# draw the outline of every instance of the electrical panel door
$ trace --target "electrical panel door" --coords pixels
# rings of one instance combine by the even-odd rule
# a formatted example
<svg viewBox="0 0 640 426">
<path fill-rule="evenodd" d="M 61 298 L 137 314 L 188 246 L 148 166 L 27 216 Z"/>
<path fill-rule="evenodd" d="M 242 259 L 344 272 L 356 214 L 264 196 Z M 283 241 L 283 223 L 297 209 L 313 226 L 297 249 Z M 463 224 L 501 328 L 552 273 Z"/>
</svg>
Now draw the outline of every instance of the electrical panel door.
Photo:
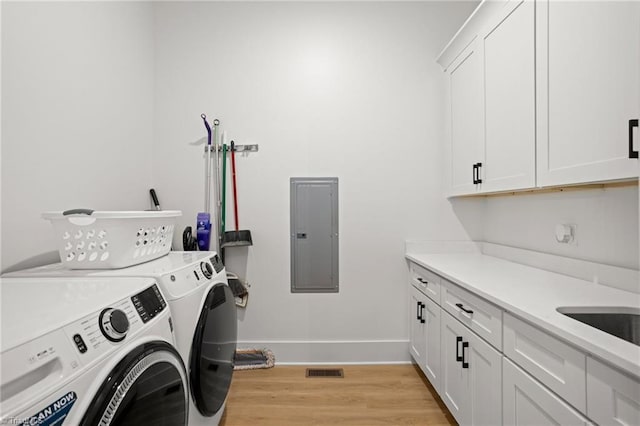
<svg viewBox="0 0 640 426">
<path fill-rule="evenodd" d="M 291 275 L 291 292 L 338 292 L 338 178 L 291 178 L 290 183 L 291 198 L 290 205 Z"/>
</svg>

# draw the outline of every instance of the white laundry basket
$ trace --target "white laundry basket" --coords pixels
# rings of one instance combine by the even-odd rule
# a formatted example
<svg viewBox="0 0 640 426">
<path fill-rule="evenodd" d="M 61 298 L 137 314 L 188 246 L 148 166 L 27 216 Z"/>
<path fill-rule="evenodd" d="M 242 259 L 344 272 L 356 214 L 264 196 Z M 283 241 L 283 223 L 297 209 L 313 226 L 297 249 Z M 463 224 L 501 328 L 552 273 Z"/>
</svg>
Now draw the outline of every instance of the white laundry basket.
<svg viewBox="0 0 640 426">
<path fill-rule="evenodd" d="M 42 217 L 51 221 L 58 240 L 61 261 L 68 269 L 111 269 L 127 267 L 155 259 L 168 253 L 171 247 L 176 218 L 182 215 L 181 211 L 95 211 L 84 209 L 77 209 L 63 212 L 45 212 Z"/>
</svg>

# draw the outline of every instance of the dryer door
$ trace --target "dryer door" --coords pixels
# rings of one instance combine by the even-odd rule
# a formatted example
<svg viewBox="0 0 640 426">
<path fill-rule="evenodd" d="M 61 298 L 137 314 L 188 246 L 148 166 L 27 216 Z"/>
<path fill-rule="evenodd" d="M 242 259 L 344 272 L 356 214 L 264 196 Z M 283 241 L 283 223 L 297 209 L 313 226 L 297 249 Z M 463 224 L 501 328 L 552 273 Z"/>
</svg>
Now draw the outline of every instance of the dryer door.
<svg viewBox="0 0 640 426">
<path fill-rule="evenodd" d="M 206 297 L 196 329 L 190 359 L 190 369 L 191 391 L 194 402 L 200 413 L 205 416 L 214 416 L 223 405 L 228 392 L 233 372 L 233 361 L 236 349 L 237 333 L 237 321 L 235 300 L 231 290 L 225 283 L 218 283 L 211 288 Z"/>
<path fill-rule="evenodd" d="M 173 347 L 164 342 L 157 341 L 140 345 L 123 358 L 104 381 L 85 414 L 81 426 L 98 425 L 138 426 L 142 425 L 185 426 L 188 421 L 188 405 L 187 376 L 181 357 Z"/>
</svg>

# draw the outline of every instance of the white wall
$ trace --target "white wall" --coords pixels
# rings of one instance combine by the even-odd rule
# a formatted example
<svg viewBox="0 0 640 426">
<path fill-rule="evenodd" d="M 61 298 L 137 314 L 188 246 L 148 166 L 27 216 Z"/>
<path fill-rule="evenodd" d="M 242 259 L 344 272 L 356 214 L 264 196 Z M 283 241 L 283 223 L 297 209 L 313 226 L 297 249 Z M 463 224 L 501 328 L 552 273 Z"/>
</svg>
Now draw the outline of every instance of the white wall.
<svg viewBox="0 0 640 426">
<path fill-rule="evenodd" d="M 634 269 L 639 269 L 638 225 L 638 186 L 625 187 L 497 197 L 488 197 L 486 201 L 483 224 L 483 237 L 485 241 L 622 267 Z M 576 244 L 560 244 L 555 241 L 555 226 L 560 223 L 577 225 L 576 234 Z"/>
<path fill-rule="evenodd" d="M 151 161 L 154 95 L 153 24 L 152 4 L 144 2 L 2 2 L 2 270 L 33 258 L 56 249 L 50 224 L 40 217 L 41 212 L 81 207 L 108 210 L 148 209 L 148 190 L 151 184 Z"/>
<path fill-rule="evenodd" d="M 156 3 L 156 105 L 153 177 L 165 208 L 180 208 L 185 214 L 180 228 L 194 224 L 196 215 L 203 207 L 203 171 L 202 146 L 193 144 L 206 135 L 199 113 L 221 119 L 221 126 L 236 143 L 259 143 L 260 152 L 237 158 L 241 229 L 252 230 L 254 247 L 227 249 L 228 268 L 248 279 L 251 286 L 248 308 L 240 314 L 239 340 L 248 344 L 268 341 L 280 361 L 346 361 L 359 348 L 359 360 L 408 360 L 406 265 L 402 257 L 405 238 L 468 240 L 469 235 L 442 194 L 443 75 L 434 58 L 474 8 L 475 3 L 447 2 L 395 3 L 333 2 L 311 3 L 222 3 Z M 340 292 L 336 294 L 291 294 L 289 271 L 289 178 L 293 176 L 338 176 L 340 183 Z M 389 351 L 369 350 L 367 343 L 323 345 L 324 351 L 304 342 L 366 342 L 389 341 Z"/>
<path fill-rule="evenodd" d="M 82 207 L 109 209 L 148 209 L 148 187 L 156 186 L 163 207 L 185 211 L 179 229 L 192 224 L 203 203 L 202 125 L 199 113 L 219 118 L 230 137 L 241 143 L 259 143 L 261 152 L 238 158 L 241 227 L 253 230 L 254 247 L 228 250 L 229 267 L 252 283 L 249 308 L 241 313 L 240 340 L 247 342 L 268 342 L 281 360 L 350 360 L 354 353 L 375 360 L 396 360 L 406 357 L 406 265 L 402 259 L 404 239 L 480 240 L 638 269 L 638 187 L 517 196 L 446 200 L 443 195 L 444 75 L 433 59 L 474 8 L 476 2 L 340 3 L 284 3 L 16 2 L 2 2 L 2 50 L 1 269 L 56 249 L 50 225 L 39 217 L 42 211 Z M 327 295 L 289 294 L 289 180 L 290 176 L 337 176 L 340 180 L 340 293 Z M 553 238 L 556 223 L 578 224 L 577 245 L 559 245 Z M 228 209 L 228 225 L 234 225 Z"/>
</svg>

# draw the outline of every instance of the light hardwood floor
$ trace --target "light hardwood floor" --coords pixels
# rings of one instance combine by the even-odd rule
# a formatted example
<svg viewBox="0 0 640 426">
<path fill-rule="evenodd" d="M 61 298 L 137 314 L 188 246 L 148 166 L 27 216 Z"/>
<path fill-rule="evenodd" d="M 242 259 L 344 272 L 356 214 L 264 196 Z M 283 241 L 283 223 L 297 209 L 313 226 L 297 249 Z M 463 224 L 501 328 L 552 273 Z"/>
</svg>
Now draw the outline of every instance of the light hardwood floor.
<svg viewBox="0 0 640 426">
<path fill-rule="evenodd" d="M 414 365 L 385 365 L 381 366 L 340 366 L 345 372 L 345 378 L 305 378 L 305 366 L 277 366 L 271 369 L 235 371 L 228 398 L 225 414 L 221 422 L 221 426 L 250 425 L 406 425 L 456 425 L 455 421 L 439 399 L 430 385 Z"/>
</svg>

